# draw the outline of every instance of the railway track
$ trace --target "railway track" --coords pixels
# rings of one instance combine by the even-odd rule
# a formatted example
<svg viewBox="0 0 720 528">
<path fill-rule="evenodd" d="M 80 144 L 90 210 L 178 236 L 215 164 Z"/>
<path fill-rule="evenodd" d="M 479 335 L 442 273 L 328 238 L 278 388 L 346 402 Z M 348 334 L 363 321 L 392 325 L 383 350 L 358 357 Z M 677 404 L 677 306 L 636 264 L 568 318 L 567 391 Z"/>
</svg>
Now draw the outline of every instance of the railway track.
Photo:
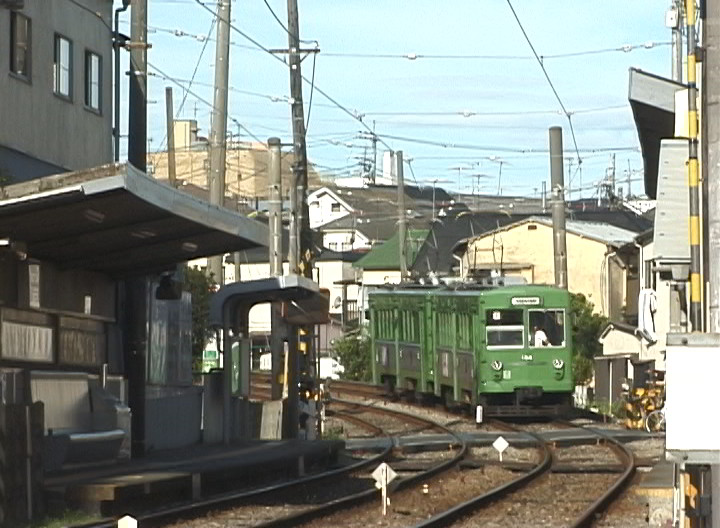
<svg viewBox="0 0 720 528">
<path fill-rule="evenodd" d="M 381 452 L 342 468 L 320 473 L 303 478 L 246 491 L 213 496 L 136 515 L 141 526 L 206 526 L 210 520 L 217 526 L 230 525 L 234 527 L 250 526 L 261 527 L 297 526 L 313 519 L 325 517 L 333 512 L 370 500 L 378 494 L 371 480 L 367 478 L 369 471 L 382 461 L 390 458 L 394 444 L 385 427 L 379 427 L 362 414 L 391 416 L 395 421 L 401 419 L 411 425 L 414 432 L 418 428 L 452 434 L 450 430 L 437 423 L 398 411 L 352 402 L 336 401 L 333 416 L 359 426 L 377 436 L 385 436 L 387 440 Z M 401 481 L 400 486 L 407 486 L 421 478 L 426 478 L 453 467 L 465 456 L 467 447 L 460 438 L 456 438 L 455 455 L 449 460 L 443 460 L 419 474 Z M 79 525 L 73 528 L 116 527 L 116 520 L 107 519 L 102 521 Z"/>
<path fill-rule="evenodd" d="M 508 505 L 526 503 L 531 510 L 536 502 L 532 494 L 544 493 L 546 499 L 554 497 L 551 502 L 562 502 L 563 489 L 568 490 L 564 508 L 557 509 L 563 513 L 562 518 L 550 517 L 546 522 L 536 526 L 566 526 L 578 527 L 591 526 L 630 483 L 634 472 L 635 462 L 633 453 L 602 431 L 589 427 L 582 428 L 570 422 L 556 421 L 554 427 L 582 429 L 591 432 L 595 439 L 585 446 L 548 446 L 540 435 L 517 428 L 498 420 L 493 420 L 489 423 L 493 429 L 519 431 L 536 439 L 537 462 L 519 464 L 523 474 L 480 493 L 475 497 L 446 509 L 414 525 L 416 528 L 438 526 L 506 526 L 507 519 L 491 525 L 483 513 L 493 504 L 499 504 L 498 509 L 501 513 L 508 509 Z M 351 393 L 357 396 L 368 397 L 369 390 L 355 390 L 356 384 L 339 384 L 340 391 L 334 382 L 332 389 L 333 393 Z M 542 492 L 542 483 L 531 489 L 532 482 L 543 482 L 543 476 L 548 483 Z M 565 481 L 565 484 L 555 485 L 555 480 Z M 527 527 L 537 525 L 525 520 Z M 583 455 L 576 454 L 578 450 L 585 450 Z M 524 493 L 530 493 L 530 497 L 524 498 Z M 598 418 L 591 415 L 590 420 Z M 357 525 L 349 522 L 348 526 Z M 599 453 L 604 450 L 605 456 Z"/>
<path fill-rule="evenodd" d="M 472 499 L 440 513 L 425 521 L 415 524 L 413 528 L 432 528 L 452 526 L 460 527 L 483 526 L 506 526 L 509 511 L 514 524 L 526 526 L 569 526 L 573 528 L 590 527 L 629 483 L 635 468 L 634 455 L 620 443 L 598 430 L 590 429 L 597 437 L 597 446 L 608 446 L 623 466 L 620 474 L 608 484 L 604 478 L 593 480 L 593 484 L 600 484 L 599 479 L 606 484 L 604 492 L 595 495 L 596 485 L 590 485 L 588 476 L 590 467 L 576 468 L 567 462 L 560 468 L 560 452 L 564 449 L 575 449 L 548 445 L 538 434 L 525 432 L 538 440 L 538 449 L 543 451 L 542 461 L 529 471 L 519 477 L 487 491 Z M 570 473 L 576 473 L 576 482 L 580 483 L 566 499 L 565 507 L 557 507 L 562 502 L 563 488 L 555 481 L 561 481 Z M 603 478 L 607 472 L 616 473 L 616 469 L 603 464 L 599 471 Z M 584 488 L 595 500 L 586 500 L 578 495 L 583 494 L 577 487 Z M 525 518 L 520 511 L 525 506 L 527 510 Z M 560 477 L 555 479 L 549 477 L 555 473 Z M 569 427 L 578 427 L 572 424 L 564 423 Z M 582 501 L 587 503 L 586 508 L 581 506 Z"/>
<path fill-rule="evenodd" d="M 621 461 L 596 465 L 592 468 L 576 465 L 571 447 L 547 445 L 540 434 L 530 431 L 521 431 L 534 439 L 534 461 L 521 464 L 506 464 L 474 464 L 491 475 L 470 498 L 441 497 L 443 486 L 455 479 L 472 481 L 480 471 L 466 470 L 448 473 L 448 469 L 459 466 L 474 467 L 467 458 L 468 448 L 461 437 L 448 428 L 411 413 L 402 413 L 385 405 L 383 388 L 357 383 L 332 381 L 329 389 L 333 397 L 344 396 L 365 399 L 365 403 L 336 398 L 329 402 L 330 416 L 388 439 L 383 451 L 350 467 L 260 489 L 208 499 L 140 516 L 141 526 L 203 526 L 210 521 L 214 526 L 255 527 L 308 526 L 366 526 L 377 521 L 379 494 L 366 477 L 363 486 L 345 486 L 337 479 L 342 474 L 357 479 L 359 474 L 382 460 L 389 460 L 403 475 L 393 493 L 391 511 L 399 515 L 399 520 L 386 519 L 383 526 L 507 526 L 507 520 L 492 520 L 509 509 L 536 508 L 539 495 L 546 502 L 557 503 L 565 488 L 570 495 L 565 506 L 556 508 L 562 512 L 562 519 L 551 518 L 542 524 L 523 524 L 529 526 L 590 526 L 629 482 L 634 468 L 633 454 L 600 431 L 588 428 L 596 437 L 596 443 Z M 429 431 L 443 431 L 454 438 L 452 457 L 439 463 L 425 458 L 424 454 L 399 456 L 397 442 L 389 438 Z M 404 506 L 404 496 L 414 496 L 427 505 L 437 498 L 440 502 L 432 515 L 425 514 L 421 520 L 413 519 L 413 506 Z M 257 398 L 269 398 L 269 376 L 253 374 L 252 394 Z M 387 415 L 393 422 L 379 426 L 367 418 L 367 413 Z M 519 431 L 504 422 L 492 421 L 492 429 Z M 399 430 L 396 422 L 401 415 L 406 425 Z M 601 475 L 591 485 L 588 474 Z M 564 488 L 557 483 L 563 480 L 570 482 Z M 171 524 L 174 519 L 184 519 L 180 524 Z M 578 427 L 565 422 L 562 427 Z M 91 526 L 114 526 L 110 523 Z"/>
</svg>

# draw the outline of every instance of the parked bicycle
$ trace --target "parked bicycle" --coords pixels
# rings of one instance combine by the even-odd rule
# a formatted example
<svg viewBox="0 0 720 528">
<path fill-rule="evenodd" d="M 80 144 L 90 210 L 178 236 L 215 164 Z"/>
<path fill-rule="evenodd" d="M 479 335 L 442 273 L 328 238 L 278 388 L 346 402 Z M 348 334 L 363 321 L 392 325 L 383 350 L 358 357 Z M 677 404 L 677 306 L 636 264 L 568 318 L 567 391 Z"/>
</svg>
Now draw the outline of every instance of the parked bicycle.
<svg viewBox="0 0 720 528">
<path fill-rule="evenodd" d="M 664 407 L 659 409 L 651 411 L 645 418 L 645 430 L 650 433 L 659 432 L 664 432 L 666 425 L 665 416 L 665 412 Z"/>
</svg>

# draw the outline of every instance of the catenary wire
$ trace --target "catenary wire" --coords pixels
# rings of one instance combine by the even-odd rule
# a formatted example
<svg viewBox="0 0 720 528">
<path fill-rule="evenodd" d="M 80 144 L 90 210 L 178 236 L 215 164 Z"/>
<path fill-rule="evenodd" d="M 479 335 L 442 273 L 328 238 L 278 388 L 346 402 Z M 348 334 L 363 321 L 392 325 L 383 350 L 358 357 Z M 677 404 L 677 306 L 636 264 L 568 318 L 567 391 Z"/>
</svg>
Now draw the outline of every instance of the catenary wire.
<svg viewBox="0 0 720 528">
<path fill-rule="evenodd" d="M 372 132 L 369 126 L 365 123 L 355 113 L 344 106 L 319 87 L 315 85 L 315 89 L 328 100 L 349 116 L 361 123 L 363 127 Z M 289 67 L 288 63 L 285 59 L 274 54 L 271 50 L 264 46 L 256 40 L 245 33 L 230 22 L 229 27 L 256 46 L 277 60 Z M 196 3 L 212 14 L 213 17 L 217 17 L 217 14 L 210 9 L 202 0 L 195 0 Z M 385 142 L 380 140 L 389 150 L 394 150 Z M 304 76 L 301 78 L 307 83 L 311 82 Z"/>
<path fill-rule="evenodd" d="M 202 59 L 206 50 L 211 35 L 215 25 L 216 20 L 214 17 L 209 28 L 207 37 L 203 42 L 203 46 L 197 60 L 192 74 L 188 84 L 187 89 L 183 88 L 183 97 L 181 102 L 175 115 L 175 120 L 179 117 L 183 109 L 188 97 L 189 91 L 192 87 Z M 164 146 L 167 139 L 167 132 L 161 142 L 160 149 Z"/>
<path fill-rule="evenodd" d="M 536 51 L 515 10 L 512 4 L 511 0 L 506 0 L 507 3 L 521 31 L 525 38 L 542 70 L 544 75 L 550 86 L 555 96 L 567 118 L 569 125 L 573 142 L 578 158 L 578 164 L 582 163 L 576 139 L 576 137 L 570 113 L 568 112 L 548 74 L 543 62 Z"/>
</svg>

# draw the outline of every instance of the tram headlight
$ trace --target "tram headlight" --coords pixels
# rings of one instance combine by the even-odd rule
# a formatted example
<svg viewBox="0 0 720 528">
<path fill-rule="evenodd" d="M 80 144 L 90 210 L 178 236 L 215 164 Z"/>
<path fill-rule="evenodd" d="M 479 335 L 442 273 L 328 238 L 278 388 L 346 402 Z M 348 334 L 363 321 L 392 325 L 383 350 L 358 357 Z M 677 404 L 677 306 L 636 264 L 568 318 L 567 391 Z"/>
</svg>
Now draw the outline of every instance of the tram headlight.
<svg viewBox="0 0 720 528">
<path fill-rule="evenodd" d="M 493 370 L 497 372 L 501 371 L 503 367 L 503 363 L 502 362 L 498 360 L 493 360 L 490 365 Z"/>
<path fill-rule="evenodd" d="M 563 368 L 564 366 L 564 362 L 562 359 L 556 358 L 557 359 L 553 359 L 552 364 L 555 369 L 559 370 Z"/>
</svg>

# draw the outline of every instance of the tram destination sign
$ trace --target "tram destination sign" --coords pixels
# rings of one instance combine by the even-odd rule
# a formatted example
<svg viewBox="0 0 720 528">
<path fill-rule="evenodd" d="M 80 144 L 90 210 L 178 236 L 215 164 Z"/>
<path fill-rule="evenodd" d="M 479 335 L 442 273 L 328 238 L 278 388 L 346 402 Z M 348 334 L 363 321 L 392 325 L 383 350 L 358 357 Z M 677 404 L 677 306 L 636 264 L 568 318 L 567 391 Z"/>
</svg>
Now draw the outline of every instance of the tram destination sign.
<svg viewBox="0 0 720 528">
<path fill-rule="evenodd" d="M 511 297 L 511 304 L 515 306 L 534 306 L 541 305 L 541 298 L 537 296 L 531 296 L 527 297 Z"/>
</svg>

